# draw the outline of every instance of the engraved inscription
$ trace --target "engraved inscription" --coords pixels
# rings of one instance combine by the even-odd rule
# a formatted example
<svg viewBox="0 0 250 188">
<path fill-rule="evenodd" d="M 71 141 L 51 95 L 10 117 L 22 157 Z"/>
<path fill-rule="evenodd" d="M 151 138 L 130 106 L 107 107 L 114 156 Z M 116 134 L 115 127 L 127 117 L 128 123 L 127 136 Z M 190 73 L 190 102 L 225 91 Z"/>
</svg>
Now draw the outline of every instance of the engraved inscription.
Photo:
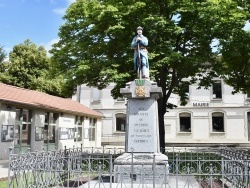
<svg viewBox="0 0 250 188">
<path fill-rule="evenodd" d="M 153 152 L 155 147 L 156 142 L 154 140 L 154 126 L 156 125 L 155 120 L 155 113 L 154 108 L 152 108 L 154 100 L 144 100 L 146 99 L 142 100 L 133 101 L 132 105 L 130 104 L 129 124 L 128 147 L 129 148 L 133 148 L 135 152 Z"/>
</svg>

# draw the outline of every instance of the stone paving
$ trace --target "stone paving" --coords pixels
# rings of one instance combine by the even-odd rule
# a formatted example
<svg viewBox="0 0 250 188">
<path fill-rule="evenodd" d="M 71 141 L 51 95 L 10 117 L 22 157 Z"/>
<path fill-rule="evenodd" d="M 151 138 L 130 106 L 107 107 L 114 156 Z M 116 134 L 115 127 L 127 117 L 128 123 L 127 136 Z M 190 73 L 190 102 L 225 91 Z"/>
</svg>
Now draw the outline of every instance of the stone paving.
<svg viewBox="0 0 250 188">
<path fill-rule="evenodd" d="M 0 160 L 0 180 L 3 179 L 7 179 L 8 177 L 8 160 Z"/>
</svg>

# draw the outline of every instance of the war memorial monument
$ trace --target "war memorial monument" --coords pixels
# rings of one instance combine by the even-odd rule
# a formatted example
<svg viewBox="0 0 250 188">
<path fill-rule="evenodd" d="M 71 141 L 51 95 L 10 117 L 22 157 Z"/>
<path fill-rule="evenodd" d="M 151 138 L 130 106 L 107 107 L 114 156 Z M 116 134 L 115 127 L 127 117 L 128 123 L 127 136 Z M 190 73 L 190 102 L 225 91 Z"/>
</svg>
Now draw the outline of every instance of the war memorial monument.
<svg viewBox="0 0 250 188">
<path fill-rule="evenodd" d="M 145 183 L 160 184 L 166 181 L 167 173 L 168 157 L 160 152 L 158 121 L 158 108 L 157 99 L 162 97 L 162 90 L 156 83 L 149 80 L 149 66 L 146 47 L 148 43 L 147 38 L 142 35 L 142 28 L 138 26 L 137 31 L 138 35 L 133 40 L 131 45 L 135 51 L 134 56 L 135 64 L 135 68 L 138 72 L 138 78 L 126 84 L 126 87 L 120 89 L 120 93 L 127 98 L 126 121 L 125 153 L 114 160 L 114 165 L 115 175 L 114 179 L 115 183 L 124 182 L 141 183 L 142 180 Z"/>
</svg>

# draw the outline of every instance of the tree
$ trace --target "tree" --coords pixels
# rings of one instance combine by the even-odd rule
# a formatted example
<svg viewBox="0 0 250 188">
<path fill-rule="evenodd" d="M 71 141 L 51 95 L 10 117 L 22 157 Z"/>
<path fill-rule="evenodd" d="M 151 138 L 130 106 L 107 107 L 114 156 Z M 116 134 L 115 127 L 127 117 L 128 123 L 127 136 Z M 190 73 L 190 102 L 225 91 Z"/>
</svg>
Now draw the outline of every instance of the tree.
<svg viewBox="0 0 250 188">
<path fill-rule="evenodd" d="M 130 46 L 136 27 L 140 25 L 144 28 L 144 33 L 149 40 L 149 56 L 151 80 L 156 81 L 163 91 L 163 97 L 158 101 L 160 144 L 163 149 L 165 145 L 164 114 L 167 112 L 167 107 L 174 107 L 168 103 L 168 99 L 173 92 L 179 93 L 184 105 L 185 103 L 185 92 L 182 91 L 183 78 L 191 78 L 189 83 L 199 80 L 202 85 L 208 85 L 211 79 L 215 74 L 213 67 L 213 63 L 217 54 L 213 49 L 212 45 L 214 41 L 227 41 L 233 33 L 240 31 L 249 17 L 249 13 L 246 6 L 248 1 L 218 0 L 171 0 L 167 1 L 159 0 L 132 0 L 128 1 L 108 0 L 103 1 L 95 0 L 90 1 L 86 0 L 78 0 L 70 6 L 64 17 L 65 22 L 61 27 L 59 32 L 60 40 L 53 48 L 51 52 L 61 71 L 65 71 L 72 77 L 75 84 L 80 84 L 85 83 L 90 86 L 96 86 L 100 89 L 105 87 L 111 82 L 116 82 L 116 87 L 112 90 L 112 94 L 115 98 L 119 95 L 119 88 L 124 87 L 126 82 L 130 81 L 136 78 L 136 71 L 133 70 L 133 50 Z"/>
<path fill-rule="evenodd" d="M 235 32 L 230 39 L 226 41 L 222 41 L 221 43 L 223 46 L 220 51 L 222 56 L 218 58 L 218 64 L 223 68 L 218 68 L 217 72 L 219 73 L 227 84 L 232 86 L 234 89 L 233 93 L 235 93 L 241 91 L 245 93 L 250 94 L 250 31 L 241 30 L 240 32 Z"/>
<path fill-rule="evenodd" d="M 5 71 L 6 65 L 7 62 L 5 60 L 7 56 L 7 55 L 3 47 L 4 46 L 0 46 L 0 75 Z"/>
<path fill-rule="evenodd" d="M 6 54 L 3 48 L 3 46 L 0 46 L 0 63 L 3 63 L 6 57 Z"/>
<path fill-rule="evenodd" d="M 4 46 L 0 46 L 0 79 L 2 77 L 6 69 L 7 63 L 6 61 L 5 63 L 6 56 L 7 56 L 3 47 Z"/>
<path fill-rule="evenodd" d="M 52 66 L 50 59 L 47 55 L 47 52 L 43 46 L 38 47 L 28 39 L 22 43 L 13 47 L 13 51 L 10 52 L 9 57 L 9 63 L 5 65 L 5 72 L 0 75 L 0 81 L 7 84 L 16 86 L 28 89 L 36 90 L 50 94 L 60 96 L 64 96 L 65 90 L 67 84 L 64 80 L 62 75 L 55 76 L 54 71 L 55 71 Z"/>
</svg>

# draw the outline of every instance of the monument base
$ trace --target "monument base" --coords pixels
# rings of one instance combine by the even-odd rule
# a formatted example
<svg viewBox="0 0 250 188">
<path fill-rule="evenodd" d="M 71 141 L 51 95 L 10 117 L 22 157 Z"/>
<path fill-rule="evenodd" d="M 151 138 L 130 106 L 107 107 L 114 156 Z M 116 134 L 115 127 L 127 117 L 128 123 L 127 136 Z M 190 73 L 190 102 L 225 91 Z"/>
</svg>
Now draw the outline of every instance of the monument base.
<svg viewBox="0 0 250 188">
<path fill-rule="evenodd" d="M 168 177 L 168 158 L 167 156 L 160 153 L 125 153 L 114 160 L 114 182 L 117 183 L 130 183 L 132 182 L 136 184 L 162 184 L 167 181 Z"/>
</svg>

